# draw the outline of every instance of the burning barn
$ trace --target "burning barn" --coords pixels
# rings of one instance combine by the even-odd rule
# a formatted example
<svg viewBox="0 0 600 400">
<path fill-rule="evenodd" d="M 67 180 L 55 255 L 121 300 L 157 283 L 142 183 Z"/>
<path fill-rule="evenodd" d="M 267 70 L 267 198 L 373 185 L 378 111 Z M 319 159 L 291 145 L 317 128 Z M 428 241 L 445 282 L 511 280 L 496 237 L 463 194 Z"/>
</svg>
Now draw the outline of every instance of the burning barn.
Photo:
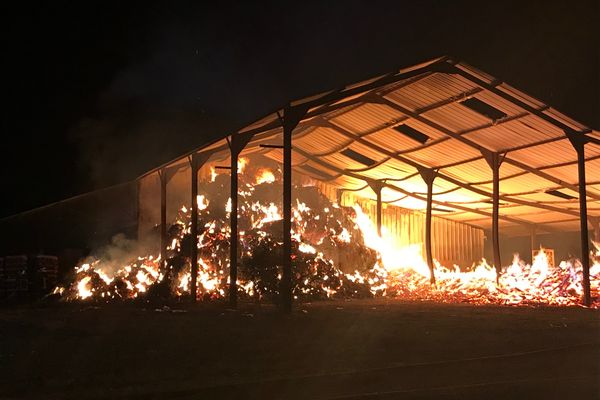
<svg viewBox="0 0 600 400">
<path fill-rule="evenodd" d="M 77 266 L 75 282 L 58 290 L 69 298 L 132 298 L 150 293 L 170 293 L 195 299 L 223 297 L 235 304 L 239 296 L 279 301 L 289 310 L 294 298 L 345 296 L 397 296 L 475 302 L 573 304 L 598 305 L 600 265 L 595 263 L 596 250 L 589 247 L 588 226 L 598 234 L 600 210 L 593 207 L 600 198 L 600 135 L 549 106 L 464 63 L 445 57 L 290 103 L 253 124 L 145 174 L 138 179 L 138 241 L 149 244 L 147 253 L 114 268 L 98 260 Z M 523 260 L 506 257 L 513 252 L 499 238 L 531 236 L 531 250 L 540 249 L 540 235 L 570 235 L 579 231 L 577 253 L 553 262 L 551 251 L 540 251 L 536 257 L 522 254 Z"/>
</svg>

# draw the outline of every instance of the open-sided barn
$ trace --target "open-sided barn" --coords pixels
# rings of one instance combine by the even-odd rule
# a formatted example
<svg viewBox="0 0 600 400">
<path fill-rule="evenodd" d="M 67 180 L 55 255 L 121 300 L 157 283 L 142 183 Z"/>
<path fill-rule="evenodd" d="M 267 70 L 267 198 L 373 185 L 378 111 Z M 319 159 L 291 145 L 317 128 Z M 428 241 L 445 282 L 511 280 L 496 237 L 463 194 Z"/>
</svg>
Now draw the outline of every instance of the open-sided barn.
<svg viewBox="0 0 600 400">
<path fill-rule="evenodd" d="M 489 232 L 493 265 L 502 266 L 500 236 L 531 236 L 534 248 L 536 235 L 575 232 L 580 231 L 580 252 L 589 255 L 588 224 L 597 232 L 600 214 L 594 206 L 600 198 L 600 134 L 503 82 L 451 57 L 444 57 L 314 96 L 293 101 L 256 122 L 228 136 L 193 151 L 140 177 L 138 193 L 138 236 L 143 237 L 156 225 L 162 226 L 162 254 L 166 248 L 166 228 L 183 203 L 192 207 L 192 217 L 197 211 L 198 184 L 210 177 L 211 169 L 229 167 L 231 172 L 231 193 L 237 193 L 238 160 L 243 156 L 252 160 L 266 158 L 281 164 L 283 179 L 284 282 L 290 278 L 292 178 L 303 185 L 314 185 L 330 198 L 344 204 L 361 203 L 376 221 L 395 237 L 398 244 L 421 243 L 429 265 L 436 259 L 459 264 L 475 262 L 484 255 L 485 232 Z M 589 304 L 589 257 L 581 256 L 584 272 L 585 302 Z M 237 235 L 237 198 L 232 197 L 231 230 Z M 233 278 L 238 257 L 235 241 L 231 251 Z M 192 222 L 192 234 L 198 227 Z"/>
</svg>

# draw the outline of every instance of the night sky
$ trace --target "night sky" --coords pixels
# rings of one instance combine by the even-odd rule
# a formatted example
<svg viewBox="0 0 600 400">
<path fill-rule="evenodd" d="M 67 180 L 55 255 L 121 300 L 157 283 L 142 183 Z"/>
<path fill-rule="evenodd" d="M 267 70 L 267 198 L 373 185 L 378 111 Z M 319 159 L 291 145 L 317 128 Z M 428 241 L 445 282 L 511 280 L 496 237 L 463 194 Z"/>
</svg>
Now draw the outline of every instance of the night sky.
<svg viewBox="0 0 600 400">
<path fill-rule="evenodd" d="M 210 7 L 199 2 L 184 6 L 182 2 L 122 2 L 118 4 L 83 2 L 55 2 L 3 10 L 5 32 L 3 49 L 4 78 L 3 95 L 0 216 L 9 215 L 84 192 L 127 181 L 215 137 L 233 131 L 292 100 L 448 54 L 473 65 L 546 102 L 588 126 L 600 129 L 599 9 L 597 1 L 372 1 L 218 2 Z"/>
</svg>

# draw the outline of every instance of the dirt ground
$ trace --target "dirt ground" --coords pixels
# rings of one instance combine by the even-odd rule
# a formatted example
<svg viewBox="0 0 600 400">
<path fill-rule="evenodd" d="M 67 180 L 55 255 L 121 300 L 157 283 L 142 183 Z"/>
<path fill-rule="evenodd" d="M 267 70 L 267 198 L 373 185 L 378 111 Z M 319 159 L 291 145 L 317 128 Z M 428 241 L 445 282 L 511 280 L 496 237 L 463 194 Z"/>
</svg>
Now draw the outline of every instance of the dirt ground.
<svg viewBox="0 0 600 400">
<path fill-rule="evenodd" d="M 228 310 L 221 304 L 171 305 L 169 309 L 147 304 L 116 304 L 97 306 L 77 304 L 6 306 L 0 307 L 0 398 L 71 399 L 226 399 L 230 398 L 259 399 L 452 399 L 577 398 L 600 398 L 600 312 L 578 308 L 526 308 L 443 304 L 386 300 L 352 300 L 298 305 L 292 315 L 285 315 L 272 306 L 242 305 L 238 311 Z"/>
</svg>

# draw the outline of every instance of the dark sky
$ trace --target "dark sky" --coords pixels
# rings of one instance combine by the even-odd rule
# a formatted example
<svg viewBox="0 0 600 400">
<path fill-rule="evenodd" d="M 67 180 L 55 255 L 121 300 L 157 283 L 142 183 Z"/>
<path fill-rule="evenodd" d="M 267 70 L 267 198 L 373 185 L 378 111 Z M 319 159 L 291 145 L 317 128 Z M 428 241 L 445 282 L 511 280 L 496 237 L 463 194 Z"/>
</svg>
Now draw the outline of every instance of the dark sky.
<svg viewBox="0 0 600 400">
<path fill-rule="evenodd" d="M 91 190 L 126 181 L 207 141 L 261 117 L 291 99 L 309 95 L 446 54 L 457 57 L 537 97 L 592 128 L 600 129 L 599 96 L 599 1 L 346 1 L 250 2 L 219 2 L 215 4 L 172 2 L 157 3 L 145 2 L 53 2 L 3 10 L 5 30 L 3 52 L 4 73 L 2 131 L 0 216 L 8 215 Z"/>
</svg>

